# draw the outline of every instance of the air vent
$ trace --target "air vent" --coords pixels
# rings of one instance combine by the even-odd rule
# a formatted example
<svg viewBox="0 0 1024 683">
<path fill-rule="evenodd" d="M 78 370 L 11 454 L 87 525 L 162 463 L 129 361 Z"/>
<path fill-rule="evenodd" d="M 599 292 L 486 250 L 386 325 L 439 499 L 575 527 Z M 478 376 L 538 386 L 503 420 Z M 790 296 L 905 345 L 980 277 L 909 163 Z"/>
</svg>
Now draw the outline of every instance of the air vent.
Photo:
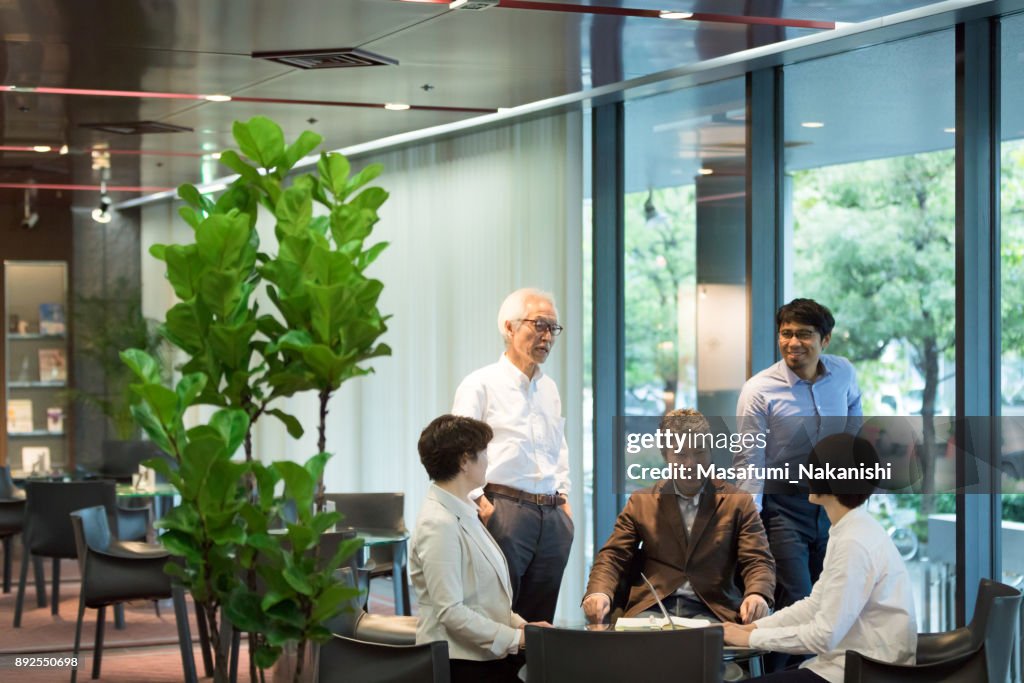
<svg viewBox="0 0 1024 683">
<path fill-rule="evenodd" d="M 334 49 L 289 51 L 277 52 L 252 52 L 252 58 L 269 60 L 289 66 L 302 69 L 346 68 L 355 67 L 399 65 L 397 60 L 356 48 L 336 48 Z"/>
<path fill-rule="evenodd" d="M 79 124 L 79 127 L 120 135 L 138 135 L 156 133 L 168 133 L 193 132 L 192 128 L 170 124 L 153 121 L 136 121 L 134 122 L 106 123 L 89 123 Z"/>
</svg>

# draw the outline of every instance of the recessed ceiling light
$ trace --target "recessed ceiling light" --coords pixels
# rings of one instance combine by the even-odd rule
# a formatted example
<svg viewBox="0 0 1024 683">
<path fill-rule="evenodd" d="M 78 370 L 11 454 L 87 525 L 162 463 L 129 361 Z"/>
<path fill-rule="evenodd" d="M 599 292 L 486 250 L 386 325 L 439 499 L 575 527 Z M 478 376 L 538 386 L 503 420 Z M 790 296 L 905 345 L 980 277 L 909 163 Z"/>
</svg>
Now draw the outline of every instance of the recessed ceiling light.
<svg viewBox="0 0 1024 683">
<path fill-rule="evenodd" d="M 707 168 L 699 168 L 697 172 L 701 175 L 710 175 L 714 173 L 713 169 Z"/>
<path fill-rule="evenodd" d="M 214 160 L 218 160 L 222 157 L 220 152 L 215 152 L 211 154 L 210 153 L 210 158 Z"/>
<path fill-rule="evenodd" d="M 949 128 L 945 128 L 942 130 L 946 133 L 954 134 L 956 132 L 956 128 L 954 127 L 947 127 Z"/>
<path fill-rule="evenodd" d="M 60 155 L 65 155 L 69 153 L 69 148 L 67 144 L 65 144 L 60 147 L 59 152 Z"/>
<path fill-rule="evenodd" d="M 393 111 L 402 111 L 410 109 L 410 105 L 405 103 L 386 103 L 384 106 L 385 109 Z"/>
<path fill-rule="evenodd" d="M 799 125 L 806 128 L 821 128 L 825 126 L 824 122 L 809 121 L 807 122 L 803 122 Z"/>
<path fill-rule="evenodd" d="M 205 95 L 204 97 L 207 101 L 216 102 L 227 102 L 232 100 L 231 96 L 219 94 L 215 94 L 213 95 Z"/>
<path fill-rule="evenodd" d="M 468 0 L 452 0 L 449 4 L 449 9 L 456 9 L 468 3 Z"/>
<path fill-rule="evenodd" d="M 658 18 L 670 20 L 683 20 L 691 18 L 694 14 L 691 12 L 686 12 L 671 10 L 661 10 Z"/>
<path fill-rule="evenodd" d="M 35 152 L 43 153 L 50 152 L 52 148 L 46 145 L 37 145 L 32 148 Z"/>
</svg>

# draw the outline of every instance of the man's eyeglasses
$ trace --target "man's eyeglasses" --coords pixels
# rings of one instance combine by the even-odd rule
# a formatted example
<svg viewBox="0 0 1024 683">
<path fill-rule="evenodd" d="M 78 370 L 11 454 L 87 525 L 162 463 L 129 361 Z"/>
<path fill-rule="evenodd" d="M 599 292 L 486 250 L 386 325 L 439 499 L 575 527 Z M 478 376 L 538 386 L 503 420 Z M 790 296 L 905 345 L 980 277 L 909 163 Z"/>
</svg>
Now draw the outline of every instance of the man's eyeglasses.
<svg viewBox="0 0 1024 683">
<path fill-rule="evenodd" d="M 521 319 L 521 322 L 526 322 L 530 323 L 536 332 L 541 335 L 549 332 L 554 338 L 560 335 L 564 328 L 556 323 L 552 323 L 542 319 Z"/>
<path fill-rule="evenodd" d="M 798 341 L 808 341 L 812 339 L 815 333 L 815 330 L 787 330 L 779 330 L 779 338 L 783 340 L 789 340 L 795 337 Z"/>
</svg>

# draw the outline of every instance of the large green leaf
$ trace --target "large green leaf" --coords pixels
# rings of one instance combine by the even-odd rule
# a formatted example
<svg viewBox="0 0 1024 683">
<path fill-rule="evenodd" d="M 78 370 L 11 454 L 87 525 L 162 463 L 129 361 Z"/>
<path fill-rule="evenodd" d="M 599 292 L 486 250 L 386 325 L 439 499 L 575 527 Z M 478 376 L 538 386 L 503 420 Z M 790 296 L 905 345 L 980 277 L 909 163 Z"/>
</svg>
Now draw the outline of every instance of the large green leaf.
<svg viewBox="0 0 1024 683">
<path fill-rule="evenodd" d="M 350 171 L 350 165 L 348 161 L 343 155 L 336 153 L 323 153 L 318 164 L 318 169 L 321 179 L 333 195 L 338 196 L 343 194 L 348 183 L 348 178 Z"/>
<path fill-rule="evenodd" d="M 295 416 L 285 413 L 279 409 L 271 409 L 266 412 L 280 420 L 285 426 L 290 436 L 296 439 L 301 438 L 304 432 L 303 428 L 300 422 Z"/>
<path fill-rule="evenodd" d="M 226 150 L 220 154 L 220 162 L 238 174 L 245 180 L 254 183 L 258 183 L 260 179 L 260 174 L 256 168 L 246 163 L 237 153 L 232 150 Z"/>
<path fill-rule="evenodd" d="M 140 349 L 127 349 L 120 352 L 119 356 L 122 360 L 139 379 L 146 383 L 162 383 L 162 367 L 158 361 L 145 351 Z"/>
<path fill-rule="evenodd" d="M 176 295 L 183 300 L 188 300 L 193 296 L 195 285 L 204 267 L 202 261 L 199 259 L 195 245 L 171 245 L 164 249 L 163 256 L 167 266 L 167 277 Z"/>
<path fill-rule="evenodd" d="M 308 577 L 294 567 L 286 567 L 282 573 L 282 575 L 292 589 L 301 594 L 308 596 L 313 595 L 314 591 L 312 586 L 309 582 Z"/>
<path fill-rule="evenodd" d="M 231 454 L 241 447 L 250 426 L 250 418 L 243 409 L 226 409 L 217 411 L 209 420 L 209 425 L 218 432 L 224 443 L 227 452 Z"/>
<path fill-rule="evenodd" d="M 274 464 L 280 473 L 285 485 L 284 492 L 285 497 L 294 499 L 296 506 L 299 510 L 310 509 L 312 505 L 315 482 L 304 467 L 296 463 L 288 461 L 279 461 Z"/>
<path fill-rule="evenodd" d="M 321 144 L 323 137 L 316 133 L 311 131 L 303 131 L 300 135 L 285 151 L 280 165 L 279 172 L 283 174 L 292 168 L 298 161 L 312 152 L 315 148 Z"/>
<path fill-rule="evenodd" d="M 285 234 L 294 235 L 306 231 L 312 218 L 312 197 L 309 188 L 298 185 L 294 185 L 282 192 L 276 204 L 275 211 L 275 216 L 278 222 L 277 227 Z"/>
<path fill-rule="evenodd" d="M 243 255 L 249 245 L 252 232 L 247 215 L 239 212 L 234 212 L 227 214 L 213 214 L 200 225 L 196 232 L 196 243 L 198 254 L 206 264 L 213 268 L 222 269 L 239 268 L 243 262 Z"/>
<path fill-rule="evenodd" d="M 242 153 L 265 168 L 270 169 L 281 163 L 285 149 L 283 132 L 278 124 L 265 117 L 257 116 L 246 122 L 235 122 L 232 129 L 234 137 Z"/>
<path fill-rule="evenodd" d="M 251 340 L 257 329 L 256 321 L 246 321 L 245 323 L 233 325 L 219 324 L 211 324 L 208 330 L 208 340 L 211 349 L 218 361 L 228 368 L 248 369 L 249 361 L 253 351 Z"/>
</svg>

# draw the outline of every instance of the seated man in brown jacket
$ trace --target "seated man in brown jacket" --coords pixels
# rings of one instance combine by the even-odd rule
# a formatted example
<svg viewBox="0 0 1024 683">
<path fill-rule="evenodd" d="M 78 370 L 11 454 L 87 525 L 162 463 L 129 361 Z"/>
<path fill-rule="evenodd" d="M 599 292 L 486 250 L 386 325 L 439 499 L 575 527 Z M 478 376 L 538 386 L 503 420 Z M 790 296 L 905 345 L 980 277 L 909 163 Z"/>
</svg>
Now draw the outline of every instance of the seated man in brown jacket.
<svg viewBox="0 0 1024 683">
<path fill-rule="evenodd" d="M 656 599 L 635 570 L 636 563 L 672 615 L 747 623 L 767 615 L 775 590 L 775 566 L 759 514 L 750 495 L 723 481 L 693 477 L 661 481 L 655 486 L 633 493 L 616 521 L 614 531 L 595 558 L 582 607 L 589 621 L 596 624 L 607 618 L 618 586 L 624 578 L 630 582 L 624 616 L 631 617 L 649 610 L 658 610 Z M 662 420 L 660 428 L 676 434 L 711 432 L 706 418 L 695 410 L 683 409 L 670 411 Z M 710 463 L 709 450 L 683 448 L 677 453 L 669 448 L 662 452 L 667 462 L 688 466 L 691 475 L 697 472 L 697 465 Z M 743 584 L 742 590 L 736 585 L 737 567 Z"/>
</svg>

